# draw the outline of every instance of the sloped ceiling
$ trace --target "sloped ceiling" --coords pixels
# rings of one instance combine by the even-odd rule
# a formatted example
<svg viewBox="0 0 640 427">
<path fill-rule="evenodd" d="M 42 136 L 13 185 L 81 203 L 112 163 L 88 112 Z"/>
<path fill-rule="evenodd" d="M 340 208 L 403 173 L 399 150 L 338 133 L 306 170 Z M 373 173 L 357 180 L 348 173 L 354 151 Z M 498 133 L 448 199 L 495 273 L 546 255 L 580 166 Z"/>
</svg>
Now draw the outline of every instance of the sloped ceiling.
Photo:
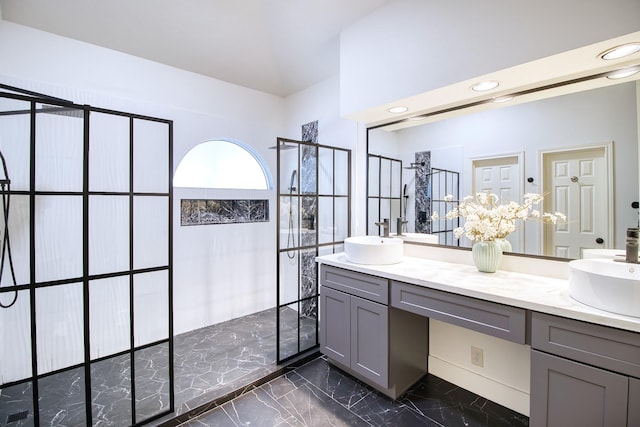
<svg viewBox="0 0 640 427">
<path fill-rule="evenodd" d="M 133 55 L 250 88 L 285 97 L 339 73 L 339 37 L 340 31 L 385 4 L 388 0 L 83 0 L 0 0 L 1 19 Z"/>
</svg>

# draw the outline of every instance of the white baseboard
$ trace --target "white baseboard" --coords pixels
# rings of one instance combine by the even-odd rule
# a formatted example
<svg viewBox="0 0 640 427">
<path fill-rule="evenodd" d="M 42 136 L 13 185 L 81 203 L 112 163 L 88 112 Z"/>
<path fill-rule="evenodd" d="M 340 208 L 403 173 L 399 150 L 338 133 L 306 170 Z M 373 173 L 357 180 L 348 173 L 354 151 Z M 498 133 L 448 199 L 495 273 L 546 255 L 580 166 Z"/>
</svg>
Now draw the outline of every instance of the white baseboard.
<svg viewBox="0 0 640 427">
<path fill-rule="evenodd" d="M 498 382 L 492 379 L 483 376 L 435 357 L 429 355 L 428 362 L 428 369 L 429 373 L 459 386 L 474 393 L 526 416 L 529 416 L 530 410 L 530 395 L 522 391 Z"/>
</svg>

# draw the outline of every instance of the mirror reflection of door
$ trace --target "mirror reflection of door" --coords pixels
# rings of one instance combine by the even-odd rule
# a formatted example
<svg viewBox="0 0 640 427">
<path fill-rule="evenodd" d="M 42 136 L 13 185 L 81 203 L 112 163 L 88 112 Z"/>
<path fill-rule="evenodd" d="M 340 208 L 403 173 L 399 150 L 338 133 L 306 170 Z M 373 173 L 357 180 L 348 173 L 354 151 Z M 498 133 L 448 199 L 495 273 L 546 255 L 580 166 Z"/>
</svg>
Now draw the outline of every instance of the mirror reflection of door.
<svg viewBox="0 0 640 427">
<path fill-rule="evenodd" d="M 520 163 L 520 157 L 517 155 L 510 156 L 476 159 L 472 160 L 472 164 L 473 172 L 472 193 L 487 192 L 496 194 L 499 198 L 501 203 L 507 203 L 511 201 L 521 203 L 522 195 L 522 180 Z M 524 252 L 523 237 L 523 232 L 519 227 L 516 231 L 510 234 L 507 239 L 511 244 L 514 252 Z"/>
<path fill-rule="evenodd" d="M 567 214 L 567 222 L 543 226 L 544 255 L 572 258 L 582 258 L 583 249 L 596 248 L 613 248 L 612 231 L 613 206 L 610 190 L 612 168 L 609 164 L 612 144 L 597 147 L 542 153 L 544 184 L 544 191 L 547 195 L 544 202 L 544 212 L 560 212 Z"/>
</svg>

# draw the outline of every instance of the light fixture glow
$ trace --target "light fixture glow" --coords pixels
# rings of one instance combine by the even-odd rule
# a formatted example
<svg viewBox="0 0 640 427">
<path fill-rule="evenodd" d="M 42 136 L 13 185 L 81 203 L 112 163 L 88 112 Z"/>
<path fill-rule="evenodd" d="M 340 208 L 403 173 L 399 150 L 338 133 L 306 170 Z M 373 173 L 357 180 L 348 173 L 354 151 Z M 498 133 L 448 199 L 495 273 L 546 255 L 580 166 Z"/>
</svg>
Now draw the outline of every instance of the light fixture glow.
<svg viewBox="0 0 640 427">
<path fill-rule="evenodd" d="M 507 95 L 505 96 L 497 97 L 492 100 L 493 103 L 502 103 L 510 101 L 515 97 L 512 95 Z"/>
<path fill-rule="evenodd" d="M 606 60 L 612 60 L 617 59 L 631 55 L 640 52 L 640 42 L 634 42 L 615 47 L 608 50 L 600 54 L 600 58 Z"/>
<path fill-rule="evenodd" d="M 389 108 L 387 111 L 390 113 L 396 114 L 403 113 L 408 111 L 408 108 L 404 106 L 396 106 Z"/>
<path fill-rule="evenodd" d="M 620 79 L 625 78 L 631 76 L 640 72 L 640 66 L 636 64 L 636 66 L 627 67 L 619 70 L 617 70 L 611 73 L 606 76 L 608 79 Z"/>
<path fill-rule="evenodd" d="M 471 90 L 478 92 L 491 90 L 499 86 L 499 82 L 492 80 L 488 80 L 490 81 L 484 81 L 471 86 Z"/>
</svg>

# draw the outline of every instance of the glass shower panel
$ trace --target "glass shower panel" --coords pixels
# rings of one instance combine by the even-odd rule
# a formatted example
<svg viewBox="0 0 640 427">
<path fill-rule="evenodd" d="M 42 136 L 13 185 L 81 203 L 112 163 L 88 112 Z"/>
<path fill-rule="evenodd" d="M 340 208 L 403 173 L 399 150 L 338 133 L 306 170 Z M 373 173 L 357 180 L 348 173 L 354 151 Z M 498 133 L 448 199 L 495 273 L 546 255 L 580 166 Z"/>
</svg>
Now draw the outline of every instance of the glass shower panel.
<svg viewBox="0 0 640 427">
<path fill-rule="evenodd" d="M 32 376 L 31 359 L 31 334 L 30 311 L 30 300 L 29 291 L 19 291 L 14 305 L 8 308 L 0 308 L 0 351 L 0 382 L 3 384 L 18 381 Z M 14 291 L 0 293 L 0 300 L 5 304 L 11 303 L 15 295 Z"/>
<path fill-rule="evenodd" d="M 128 353 L 91 363 L 92 407 L 93 426 L 123 426 L 132 424 L 131 415 L 131 357 Z"/>
<path fill-rule="evenodd" d="M 301 262 L 300 285 L 299 296 L 295 299 L 302 299 L 314 296 L 316 296 L 318 292 L 316 277 L 317 273 L 315 260 L 316 254 L 316 250 L 315 249 L 303 250 L 300 251 Z"/>
<path fill-rule="evenodd" d="M 130 327 L 129 306 L 130 302 L 129 291 L 129 276 L 120 276 L 91 281 L 89 285 L 90 343 L 91 359 L 102 358 L 129 349 L 130 345 Z"/>
<path fill-rule="evenodd" d="M 303 145 L 301 147 L 301 156 L 300 163 L 301 167 L 300 176 L 300 185 L 302 194 L 317 194 L 317 147 L 313 146 Z"/>
<path fill-rule="evenodd" d="M 35 249 L 36 281 L 41 282 L 80 277 L 83 273 L 83 202 L 81 196 L 68 196 L 56 195 L 54 196 L 36 196 L 35 205 Z"/>
<path fill-rule="evenodd" d="M 169 126 L 165 123 L 139 119 L 133 119 L 133 126 L 134 150 L 133 152 L 134 162 L 134 192 L 161 193 L 166 193 L 169 191 L 168 160 L 169 153 L 168 149 L 169 145 Z"/>
<path fill-rule="evenodd" d="M 130 261 L 129 256 L 130 237 L 129 224 L 129 196 L 113 196 L 91 195 L 89 199 L 89 271 L 91 275 L 124 271 L 128 270 Z"/>
<path fill-rule="evenodd" d="M 30 204 L 28 195 L 11 194 L 9 204 L 9 240 L 11 248 L 11 256 L 17 285 L 29 284 L 30 278 Z M 5 260 L 6 264 L 0 283 L 3 288 L 9 286 L 13 285 L 13 279 L 8 261 L 9 254 L 5 253 Z M 4 241 L 4 219 L 0 219 L 0 241 Z M 4 304 L 10 303 L 4 298 L 0 298 Z"/>
<path fill-rule="evenodd" d="M 280 162 L 280 168 L 279 172 L 280 182 L 280 194 L 295 194 L 299 193 L 299 176 L 298 172 L 299 164 L 299 153 L 300 149 L 297 145 L 295 149 L 279 150 Z"/>
<path fill-rule="evenodd" d="M 334 166 L 333 155 L 334 149 L 318 148 L 318 194 L 333 194 L 334 176 Z M 335 179 L 339 179 L 339 177 L 335 177 Z"/>
<path fill-rule="evenodd" d="M 318 198 L 318 230 L 319 244 L 328 243 L 334 241 L 334 233 L 335 229 L 334 220 L 333 197 L 322 196 Z"/>
<path fill-rule="evenodd" d="M 382 215 L 380 211 L 380 199 L 376 198 L 368 198 L 368 218 L 367 229 L 369 235 L 378 235 L 378 227 L 375 223 L 382 220 Z"/>
<path fill-rule="evenodd" d="M 375 197 L 380 196 L 380 158 L 370 156 L 368 159 L 369 164 L 368 185 L 368 196 Z"/>
<path fill-rule="evenodd" d="M 381 220 L 385 219 L 389 219 L 389 220 L 390 225 L 392 221 L 391 212 L 391 200 L 389 199 L 381 199 L 380 202 L 380 214 Z"/>
<path fill-rule="evenodd" d="M 337 197 L 334 199 L 335 221 L 334 241 L 338 242 L 343 241 L 348 237 L 349 229 L 349 216 L 348 197 Z"/>
<path fill-rule="evenodd" d="M 89 187 L 90 191 L 129 192 L 130 148 L 130 118 L 121 116 L 92 112 L 90 116 L 90 140 L 91 148 L 89 152 Z"/>
<path fill-rule="evenodd" d="M 318 343 L 317 330 L 318 308 L 318 297 L 312 297 L 314 298 L 305 299 L 300 302 L 299 323 L 300 351 L 306 350 L 314 346 Z"/>
<path fill-rule="evenodd" d="M 349 194 L 349 185 L 350 177 L 348 176 L 349 168 L 349 152 L 337 150 L 335 150 L 334 165 L 335 195 L 346 196 Z"/>
<path fill-rule="evenodd" d="M 391 175 L 391 164 L 392 162 L 388 159 L 381 159 L 380 184 L 380 197 L 391 197 L 391 182 L 392 184 Z"/>
<path fill-rule="evenodd" d="M 399 199 L 390 199 L 390 207 L 391 211 L 390 216 L 390 233 L 397 233 L 397 218 L 401 217 L 401 203 Z"/>
<path fill-rule="evenodd" d="M 280 249 L 294 248 L 299 246 L 299 231 L 298 208 L 299 198 L 296 196 L 282 196 L 280 199 L 280 225 L 279 229 Z"/>
<path fill-rule="evenodd" d="M 282 305 L 298 300 L 299 258 L 298 250 L 293 251 L 283 252 L 279 253 L 280 262 L 279 287 L 279 304 Z"/>
<path fill-rule="evenodd" d="M 170 384 L 169 365 L 171 361 L 168 343 L 163 343 L 154 346 L 135 351 L 135 371 L 136 409 L 135 413 L 137 422 L 140 422 L 153 416 L 169 409 L 169 391 Z"/>
<path fill-rule="evenodd" d="M 84 362 L 83 292 L 83 287 L 81 283 L 73 283 L 71 284 L 51 286 L 36 289 L 36 330 L 38 374 L 48 373 Z"/>
<path fill-rule="evenodd" d="M 152 343 L 156 341 L 167 339 L 169 336 L 169 327 L 168 323 L 169 315 L 168 290 L 168 271 L 157 271 L 155 272 L 143 273 L 134 275 L 134 312 L 133 310 L 135 346 L 140 346 Z"/>
<path fill-rule="evenodd" d="M 81 192 L 83 188 L 84 122 L 83 118 L 84 114 L 83 110 L 76 110 L 39 104 L 35 107 L 38 112 L 36 119 L 36 131 L 37 141 L 35 153 L 36 168 L 35 172 L 36 184 L 36 190 L 45 191 L 72 191 Z"/>
<path fill-rule="evenodd" d="M 39 395 L 39 405 L 40 425 L 59 426 L 87 426 L 86 413 L 84 368 L 80 367 L 61 372 L 38 379 Z"/>
<path fill-rule="evenodd" d="M 401 193 L 402 189 L 401 182 L 402 174 L 401 163 L 397 161 L 391 161 L 391 197 L 396 198 L 401 197 Z"/>
<path fill-rule="evenodd" d="M 0 149 L 5 159 L 9 176 L 12 190 L 29 190 L 30 184 L 30 114 L 12 114 L 10 115 L 0 115 Z M 30 103 L 21 101 L 4 98 L 0 98 L 0 112 L 19 111 L 25 111 L 30 109 Z"/>
<path fill-rule="evenodd" d="M 5 420 L 7 426 L 14 426 L 18 427 L 34 425 L 33 398 L 32 383 L 30 381 L 17 384 L 7 387 L 0 387 L 0 419 Z"/>
<path fill-rule="evenodd" d="M 279 330 L 280 334 L 279 346 L 280 358 L 283 359 L 294 355 L 298 353 L 298 312 L 299 314 L 298 302 L 293 303 L 279 308 L 280 314 Z"/>
<path fill-rule="evenodd" d="M 168 211 L 168 198 L 161 196 L 157 197 L 153 196 L 136 196 L 134 199 L 134 233 L 133 237 L 134 249 L 134 268 L 139 269 L 163 266 L 168 264 Z"/>
<path fill-rule="evenodd" d="M 301 197 L 301 217 L 300 246 L 308 246 L 315 245 L 317 241 L 317 197 Z"/>
</svg>

